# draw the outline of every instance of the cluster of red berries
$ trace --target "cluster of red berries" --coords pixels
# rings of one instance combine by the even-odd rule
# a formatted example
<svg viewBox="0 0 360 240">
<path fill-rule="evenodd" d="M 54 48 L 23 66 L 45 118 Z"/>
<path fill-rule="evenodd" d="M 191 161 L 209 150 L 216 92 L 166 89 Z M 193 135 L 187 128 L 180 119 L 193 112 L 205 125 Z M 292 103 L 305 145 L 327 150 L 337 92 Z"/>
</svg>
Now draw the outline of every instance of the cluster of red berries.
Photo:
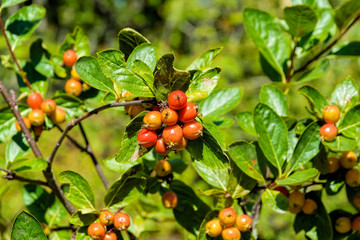
<svg viewBox="0 0 360 240">
<path fill-rule="evenodd" d="M 325 123 L 326 124 L 322 125 L 319 131 L 320 137 L 321 140 L 330 141 L 334 140 L 336 138 L 337 134 L 337 128 L 335 124 L 340 118 L 340 112 L 339 108 L 335 105 L 329 105 L 323 108 L 323 119 Z"/>
<path fill-rule="evenodd" d="M 117 237 L 114 231 L 116 229 L 122 231 L 124 231 L 128 229 L 130 225 L 130 219 L 128 215 L 126 213 L 122 212 L 118 212 L 114 214 L 110 211 L 106 210 L 102 210 L 99 216 L 99 222 L 95 222 L 89 225 L 88 229 L 87 230 L 88 234 L 92 239 L 97 240 L 117 240 Z"/>
<path fill-rule="evenodd" d="M 188 140 L 193 140 L 202 136 L 203 128 L 201 124 L 195 120 L 198 114 L 198 107 L 192 103 L 188 102 L 185 93 L 179 90 L 171 92 L 168 98 L 168 106 L 161 111 L 157 109 L 146 114 L 143 119 L 144 127 L 138 134 L 137 139 L 140 145 L 147 148 L 154 146 L 156 152 L 160 155 L 167 155 L 172 150 L 179 151 L 185 149 Z"/>
<path fill-rule="evenodd" d="M 239 240 L 241 237 L 241 232 L 245 232 L 250 230 L 252 225 L 252 218 L 245 214 L 237 215 L 234 209 L 230 208 L 225 208 L 220 211 L 218 215 L 218 219 L 214 219 L 207 222 L 205 226 L 205 233 L 212 237 L 216 237 L 221 234 L 223 240 Z"/>
</svg>

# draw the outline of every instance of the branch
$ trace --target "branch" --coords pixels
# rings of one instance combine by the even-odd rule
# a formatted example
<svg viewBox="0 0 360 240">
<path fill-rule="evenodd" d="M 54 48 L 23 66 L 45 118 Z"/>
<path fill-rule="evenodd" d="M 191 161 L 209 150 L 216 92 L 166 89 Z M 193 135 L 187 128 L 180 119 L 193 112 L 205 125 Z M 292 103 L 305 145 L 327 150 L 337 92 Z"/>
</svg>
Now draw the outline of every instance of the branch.
<svg viewBox="0 0 360 240">
<path fill-rule="evenodd" d="M 17 175 L 10 170 L 5 169 L 1 168 L 0 169 L 0 170 L 5 172 L 8 174 L 4 175 L 3 174 L 3 178 L 9 180 L 18 180 L 18 181 L 31 183 L 39 185 L 48 186 L 47 182 L 46 182 L 39 180 L 35 180 L 22 177 Z"/>
<path fill-rule="evenodd" d="M 256 223 L 258 222 L 260 216 L 260 212 L 262 205 L 262 203 L 261 196 L 264 191 L 265 190 L 261 190 L 260 192 L 259 190 L 259 195 L 252 209 L 251 215 L 252 215 L 253 222 Z M 253 227 L 255 227 L 254 225 Z"/>
</svg>

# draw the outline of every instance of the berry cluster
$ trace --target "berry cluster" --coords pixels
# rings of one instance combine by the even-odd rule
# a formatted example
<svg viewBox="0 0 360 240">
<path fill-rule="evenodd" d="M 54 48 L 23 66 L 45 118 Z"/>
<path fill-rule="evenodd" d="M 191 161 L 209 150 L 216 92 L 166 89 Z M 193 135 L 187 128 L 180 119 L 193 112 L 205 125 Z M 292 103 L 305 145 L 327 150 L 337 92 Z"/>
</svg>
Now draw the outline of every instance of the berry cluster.
<svg viewBox="0 0 360 240">
<path fill-rule="evenodd" d="M 122 212 L 118 212 L 114 215 L 111 211 L 105 210 L 101 211 L 101 212 L 99 216 L 99 222 L 95 222 L 89 225 L 89 226 L 87 230 L 88 234 L 92 239 L 97 240 L 116 240 L 117 238 L 116 234 L 114 232 L 115 229 L 122 231 L 124 231 L 128 229 L 130 225 L 130 219 L 128 215 L 126 213 Z"/>
<path fill-rule="evenodd" d="M 330 141 L 334 140 L 337 135 L 337 128 L 335 124 L 340 118 L 340 112 L 339 108 L 335 105 L 329 105 L 323 108 L 323 119 L 325 123 L 326 124 L 322 125 L 319 131 L 320 137 L 321 140 Z"/>
<path fill-rule="evenodd" d="M 360 233 L 360 216 L 358 215 L 356 215 L 351 218 L 348 216 L 341 216 L 335 219 L 333 223 L 333 224 L 335 231 L 341 234 L 347 234 L 351 231 L 358 233 Z"/>
<path fill-rule="evenodd" d="M 218 215 L 218 219 L 214 219 L 207 222 L 205 226 L 205 233 L 212 237 L 216 237 L 221 235 L 224 240 L 239 240 L 241 237 L 241 232 L 245 232 L 250 230 L 252 225 L 252 218 L 245 214 L 237 215 L 234 209 L 230 208 L 225 208 L 220 211 Z"/>
</svg>

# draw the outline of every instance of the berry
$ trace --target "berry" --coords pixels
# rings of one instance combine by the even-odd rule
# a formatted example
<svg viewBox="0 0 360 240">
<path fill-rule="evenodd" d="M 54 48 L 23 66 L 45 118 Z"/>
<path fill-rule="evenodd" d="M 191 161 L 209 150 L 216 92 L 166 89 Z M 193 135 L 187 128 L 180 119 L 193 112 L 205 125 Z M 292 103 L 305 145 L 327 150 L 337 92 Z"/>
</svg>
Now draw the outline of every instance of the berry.
<svg viewBox="0 0 360 240">
<path fill-rule="evenodd" d="M 170 191 L 163 193 L 162 200 L 163 206 L 168 209 L 173 209 L 177 206 L 178 202 L 178 200 L 177 195 L 173 192 L 168 192 Z"/>
<path fill-rule="evenodd" d="M 302 210 L 305 214 L 312 215 L 316 213 L 317 212 L 317 208 L 318 208 L 317 204 L 314 200 L 310 199 L 306 199 L 304 203 L 304 205 L 302 209 Z"/>
<path fill-rule="evenodd" d="M 163 138 L 158 138 L 160 139 L 157 139 L 155 146 L 155 151 L 160 155 L 164 155 L 164 156 L 168 154 L 170 150 L 165 143 L 164 144 Z"/>
<path fill-rule="evenodd" d="M 108 234 L 107 232 L 102 240 L 117 240 L 117 237 L 115 233 L 113 232 L 108 232 Z"/>
<path fill-rule="evenodd" d="M 29 113 L 28 117 L 30 122 L 32 126 L 39 126 L 43 125 L 45 119 L 42 110 L 38 109 L 34 109 Z"/>
<path fill-rule="evenodd" d="M 170 108 L 167 108 L 161 112 L 161 119 L 163 123 L 169 126 L 176 124 L 178 120 L 178 113 L 174 110 Z"/>
<path fill-rule="evenodd" d="M 223 226 L 230 226 L 234 225 L 236 221 L 237 215 L 234 209 L 230 208 L 224 208 L 219 212 L 218 217 L 220 221 Z"/>
<path fill-rule="evenodd" d="M 327 160 L 328 165 L 327 166 L 327 173 L 333 173 L 337 171 L 340 167 L 339 160 L 339 158 L 335 157 L 329 157 Z"/>
<path fill-rule="evenodd" d="M 223 228 L 219 220 L 218 219 L 215 219 L 208 221 L 205 226 L 205 233 L 209 235 L 211 237 L 216 237 L 220 235 L 222 231 Z"/>
<path fill-rule="evenodd" d="M 63 110 L 64 109 L 58 106 L 56 106 L 55 111 L 50 115 L 50 119 L 51 119 L 53 123 L 58 124 L 59 124 L 65 121 L 66 117 L 66 112 Z"/>
<path fill-rule="evenodd" d="M 55 111 L 56 107 L 56 102 L 52 99 L 47 99 L 43 101 L 41 105 L 41 109 L 45 114 L 50 115 Z"/>
<path fill-rule="evenodd" d="M 359 233 L 360 231 L 360 216 L 356 216 L 358 217 L 354 218 L 351 225 L 352 225 L 352 230 L 355 232 Z"/>
<path fill-rule="evenodd" d="M 295 213 L 295 214 L 299 213 L 302 209 L 302 206 L 303 208 L 305 202 L 305 198 L 304 194 L 296 190 L 297 191 L 292 192 L 289 196 L 289 210 L 291 213 Z"/>
<path fill-rule="evenodd" d="M 66 81 L 65 86 L 65 92 L 70 95 L 75 96 L 79 96 L 81 94 L 82 90 L 82 86 L 80 82 L 76 80 L 72 79 L 70 79 Z"/>
<path fill-rule="evenodd" d="M 175 124 L 175 125 L 165 127 L 163 130 L 162 136 L 164 141 L 170 148 L 175 146 L 179 145 L 183 137 L 183 131 L 181 127 L 179 125 Z"/>
<path fill-rule="evenodd" d="M 64 64 L 68 67 L 72 67 L 76 61 L 77 60 L 77 56 L 75 51 L 71 49 L 66 50 L 63 54 L 63 57 L 62 57 Z"/>
<path fill-rule="evenodd" d="M 360 210 L 360 193 L 358 194 L 354 197 L 353 202 L 354 206 L 359 210 Z"/>
<path fill-rule="evenodd" d="M 346 172 L 345 179 L 346 184 L 350 186 L 351 187 L 355 187 L 360 186 L 360 171 L 356 169 L 351 169 Z"/>
<path fill-rule="evenodd" d="M 153 110 L 151 111 L 160 111 L 160 107 L 157 105 L 153 105 L 151 109 Z"/>
<path fill-rule="evenodd" d="M 155 168 L 156 175 L 160 177 L 164 177 L 171 173 L 171 165 L 169 161 L 163 160 L 161 160 L 156 163 Z"/>
<path fill-rule="evenodd" d="M 109 225 L 113 224 L 114 219 L 114 215 L 111 211 L 105 210 L 106 211 L 101 211 L 100 215 L 99 216 L 99 220 L 101 224 L 105 226 L 109 226 Z"/>
<path fill-rule="evenodd" d="M 273 189 L 276 191 L 279 191 L 280 192 L 287 197 L 289 197 L 289 192 L 287 188 L 282 186 L 279 186 Z"/>
<path fill-rule="evenodd" d="M 125 213 L 121 212 L 119 212 L 114 215 L 114 224 L 115 228 L 121 231 L 126 230 L 130 225 L 130 220 L 129 216 Z"/>
<path fill-rule="evenodd" d="M 91 86 L 88 84 L 84 82 L 83 84 L 82 82 L 82 89 L 83 91 L 87 91 L 91 89 Z"/>
<path fill-rule="evenodd" d="M 71 78 L 78 81 L 81 81 L 81 78 L 76 71 L 75 67 L 73 65 L 71 72 Z"/>
<path fill-rule="evenodd" d="M 24 122 L 27 128 L 30 128 L 31 126 L 31 124 L 28 118 L 26 117 L 22 117 L 22 119 Z M 21 129 L 19 124 L 16 120 L 15 124 L 15 128 L 16 126 L 17 131 L 21 131 Z"/>
<path fill-rule="evenodd" d="M 351 151 L 350 151 L 343 153 L 341 157 L 340 158 L 340 164 L 343 168 L 348 169 L 350 169 L 357 165 L 358 159 L 355 153 Z"/>
<path fill-rule="evenodd" d="M 239 230 L 235 227 L 226 227 L 226 228 L 222 230 L 222 235 L 221 233 L 223 240 L 240 240 L 241 236 L 241 234 Z"/>
<path fill-rule="evenodd" d="M 184 123 L 188 123 L 194 121 L 197 116 L 198 112 L 197 110 L 197 106 L 192 103 L 188 102 L 187 102 L 185 106 L 180 110 L 178 115 L 179 117 L 179 121 L 183 122 Z"/>
<path fill-rule="evenodd" d="M 182 109 L 186 105 L 187 101 L 187 97 L 186 97 L 185 93 L 179 90 L 178 90 L 171 92 L 168 97 L 168 101 L 169 107 L 173 109 L 178 110 Z"/>
<path fill-rule="evenodd" d="M 146 129 L 141 129 L 143 130 L 140 130 L 137 136 L 137 139 L 140 145 L 147 148 L 152 146 L 156 143 L 157 139 L 157 135 L 155 131 Z"/>
<path fill-rule="evenodd" d="M 185 138 L 192 140 L 199 138 L 203 133 L 203 127 L 199 122 L 193 121 L 194 122 L 186 123 L 183 127 L 183 134 Z"/>
<path fill-rule="evenodd" d="M 162 125 L 161 117 L 161 113 L 157 111 L 151 111 L 146 114 L 143 119 L 143 123 L 144 123 L 146 128 L 150 130 L 155 130 L 159 129 Z"/>
<path fill-rule="evenodd" d="M 323 118 L 326 123 L 332 123 L 332 124 L 336 122 L 340 119 L 340 112 L 339 108 L 335 105 L 329 105 L 323 108 Z"/>
<path fill-rule="evenodd" d="M 241 214 L 243 215 L 238 215 L 236 219 L 236 226 L 239 230 L 243 232 L 248 231 L 251 229 L 252 223 L 252 218 L 249 216 L 245 214 Z"/>
<path fill-rule="evenodd" d="M 146 103 L 141 103 L 141 106 L 147 109 L 151 109 L 153 105 L 153 103 L 149 102 L 144 102 Z M 154 98 L 148 97 L 139 97 L 139 100 L 150 100 Z"/>
<path fill-rule="evenodd" d="M 128 113 L 131 119 L 132 119 L 137 116 L 137 115 L 145 110 L 141 105 L 131 105 L 128 110 Z"/>
<path fill-rule="evenodd" d="M 173 147 L 172 150 L 180 151 L 186 148 L 188 141 L 184 136 L 178 145 Z"/>
<path fill-rule="evenodd" d="M 27 103 L 30 108 L 35 109 L 39 109 L 41 108 L 41 104 L 43 100 L 42 95 L 41 97 L 40 93 L 34 92 L 30 94 L 27 98 Z"/>
<path fill-rule="evenodd" d="M 335 229 L 337 232 L 342 234 L 347 233 L 351 230 L 351 222 L 350 218 L 346 217 L 340 217 L 336 220 L 335 225 Z"/>
<path fill-rule="evenodd" d="M 33 131 L 36 138 L 39 138 L 43 130 L 43 126 L 41 125 L 42 126 L 33 127 Z"/>
<path fill-rule="evenodd" d="M 337 129 L 335 125 L 333 124 L 327 123 L 322 126 L 319 131 L 320 137 L 321 140 L 330 141 L 334 140 L 337 135 Z"/>
<path fill-rule="evenodd" d="M 87 230 L 88 234 L 92 239 L 97 240 L 102 240 L 105 235 L 105 230 L 104 226 L 97 222 L 93 222 L 95 223 L 90 224 Z"/>
</svg>

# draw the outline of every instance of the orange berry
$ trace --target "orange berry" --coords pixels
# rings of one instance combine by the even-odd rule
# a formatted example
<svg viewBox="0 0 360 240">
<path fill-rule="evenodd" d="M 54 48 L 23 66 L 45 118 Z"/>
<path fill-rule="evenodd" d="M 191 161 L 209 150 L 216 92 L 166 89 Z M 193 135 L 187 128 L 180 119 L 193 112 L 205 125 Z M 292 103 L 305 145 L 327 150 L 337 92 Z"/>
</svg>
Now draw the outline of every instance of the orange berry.
<svg viewBox="0 0 360 240">
<path fill-rule="evenodd" d="M 236 222 L 237 215 L 234 209 L 230 208 L 224 208 L 219 212 L 218 217 L 220 221 L 223 226 L 231 226 L 235 224 Z"/>
<path fill-rule="evenodd" d="M 242 215 L 238 215 L 236 219 L 236 226 L 239 230 L 243 232 L 248 231 L 251 229 L 252 223 L 252 218 L 249 216 L 245 214 L 240 214 Z"/>
<path fill-rule="evenodd" d="M 102 225 L 107 226 L 113 224 L 114 219 L 114 215 L 111 211 L 105 210 L 106 211 L 101 211 L 100 215 L 99 216 L 99 220 Z"/>
<path fill-rule="evenodd" d="M 82 92 L 82 86 L 80 82 L 76 80 L 72 79 L 70 79 L 66 81 L 65 86 L 65 92 L 70 95 L 75 96 L 79 96 Z"/>
<path fill-rule="evenodd" d="M 220 235 L 223 229 L 223 227 L 218 219 L 214 219 L 209 221 L 208 221 L 205 226 L 205 233 L 209 235 L 211 237 L 216 237 Z"/>
<path fill-rule="evenodd" d="M 310 199 L 306 199 L 304 203 L 304 205 L 302 209 L 302 210 L 305 214 L 312 215 L 316 213 L 318 208 L 317 204 L 314 200 Z"/>
<path fill-rule="evenodd" d="M 30 128 L 31 126 L 31 124 L 28 118 L 26 117 L 22 117 L 22 119 L 24 122 L 27 128 Z M 16 126 L 17 131 L 21 131 L 21 129 L 19 124 L 16 120 L 15 124 L 15 128 Z"/>
<path fill-rule="evenodd" d="M 156 163 L 155 168 L 156 175 L 160 177 L 164 177 L 170 174 L 171 172 L 171 165 L 169 161 L 165 160 L 161 160 Z"/>
<path fill-rule="evenodd" d="M 241 236 L 241 234 L 239 230 L 235 227 L 226 227 L 222 232 L 222 236 L 223 240 L 240 240 Z"/>
<path fill-rule="evenodd" d="M 28 118 L 32 126 L 36 126 L 35 127 L 43 125 L 43 124 L 45 120 L 44 114 L 43 114 L 42 110 L 38 109 L 34 109 L 29 113 Z"/>
<path fill-rule="evenodd" d="M 43 101 L 41 105 L 41 109 L 45 114 L 50 115 L 55 111 L 56 107 L 56 102 L 52 99 L 47 99 Z"/>
<path fill-rule="evenodd" d="M 336 122 L 340 119 L 340 112 L 339 108 L 335 105 L 329 105 L 323 108 L 323 118 L 326 123 L 332 123 L 332 124 Z"/>
<path fill-rule="evenodd" d="M 357 165 L 358 159 L 358 158 L 354 152 L 353 151 L 349 151 L 344 153 L 343 153 L 339 160 L 342 167 L 346 169 L 350 169 Z"/>
<path fill-rule="evenodd" d="M 77 55 L 75 51 L 71 49 L 66 50 L 63 54 L 63 57 L 62 57 L 64 64 L 68 67 L 72 67 L 76 61 L 77 59 Z"/>
<path fill-rule="evenodd" d="M 173 209 L 177 206 L 178 202 L 178 200 L 177 195 L 173 192 L 168 191 L 163 194 L 162 199 L 163 206 L 168 209 Z"/>
<path fill-rule="evenodd" d="M 104 226 L 97 222 L 93 222 L 95 223 L 90 224 L 87 230 L 88 234 L 92 239 L 97 240 L 102 240 L 105 235 L 105 230 Z"/>
</svg>

